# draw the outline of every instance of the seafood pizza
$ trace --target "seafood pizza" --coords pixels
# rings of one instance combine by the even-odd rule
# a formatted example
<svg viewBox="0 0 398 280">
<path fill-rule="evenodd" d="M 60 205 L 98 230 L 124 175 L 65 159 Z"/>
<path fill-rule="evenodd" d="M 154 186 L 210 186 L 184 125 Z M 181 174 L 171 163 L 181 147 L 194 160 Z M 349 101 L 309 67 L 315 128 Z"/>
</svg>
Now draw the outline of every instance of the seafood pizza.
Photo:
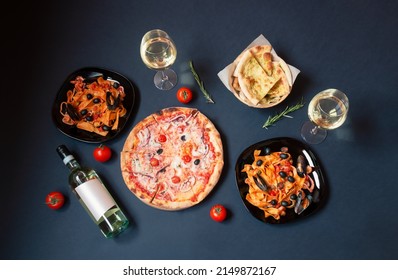
<svg viewBox="0 0 398 280">
<path fill-rule="evenodd" d="M 218 182 L 224 164 L 223 155 L 223 148 L 220 135 L 213 123 L 203 114 L 196 109 L 179 107 L 173 107 L 161 110 L 148 116 L 139 122 L 132 130 L 128 136 L 121 152 L 121 169 L 124 180 L 128 188 L 142 201 L 150 206 L 164 210 L 178 210 L 190 207 L 202 201 L 210 192 Z"/>
</svg>

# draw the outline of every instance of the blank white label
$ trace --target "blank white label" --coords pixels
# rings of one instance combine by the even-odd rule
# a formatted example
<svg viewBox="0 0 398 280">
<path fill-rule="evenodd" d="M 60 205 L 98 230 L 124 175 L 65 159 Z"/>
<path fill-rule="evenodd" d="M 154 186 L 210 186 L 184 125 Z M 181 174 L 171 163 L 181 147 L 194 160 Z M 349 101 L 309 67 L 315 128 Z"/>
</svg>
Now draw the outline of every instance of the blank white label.
<svg viewBox="0 0 398 280">
<path fill-rule="evenodd" d="M 89 210 L 92 214 L 97 222 L 103 214 L 112 207 L 116 204 L 114 200 L 107 190 L 98 179 L 94 179 L 86 182 L 80 185 L 75 189 L 78 194 Z"/>
</svg>

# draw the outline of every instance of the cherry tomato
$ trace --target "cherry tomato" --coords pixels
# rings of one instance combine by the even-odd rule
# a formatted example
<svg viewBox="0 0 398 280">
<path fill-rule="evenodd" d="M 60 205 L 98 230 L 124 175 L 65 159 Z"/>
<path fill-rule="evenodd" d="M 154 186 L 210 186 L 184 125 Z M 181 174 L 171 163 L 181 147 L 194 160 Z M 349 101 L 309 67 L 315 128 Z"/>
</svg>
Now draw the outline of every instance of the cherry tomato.
<svg viewBox="0 0 398 280">
<path fill-rule="evenodd" d="M 180 182 L 181 180 L 179 176 L 173 176 L 171 179 L 172 183 L 176 184 Z"/>
<path fill-rule="evenodd" d="M 185 163 L 187 163 L 191 161 L 192 160 L 191 156 L 187 155 L 184 155 L 182 158 Z"/>
<path fill-rule="evenodd" d="M 177 98 L 181 103 L 185 103 L 185 104 L 190 102 L 191 101 L 193 96 L 192 92 L 189 88 L 185 87 L 181 87 L 177 92 Z"/>
<path fill-rule="evenodd" d="M 93 152 L 94 159 L 100 162 L 104 162 L 108 161 L 111 157 L 112 155 L 112 151 L 108 146 L 101 144 L 101 145 L 95 148 Z"/>
<path fill-rule="evenodd" d="M 164 134 L 162 134 L 158 136 L 158 141 L 161 142 L 166 142 L 167 138 Z"/>
<path fill-rule="evenodd" d="M 224 221 L 227 215 L 227 210 L 224 206 L 220 204 L 215 204 L 217 205 L 212 206 L 210 210 L 210 216 L 213 220 L 217 222 L 221 222 Z"/>
<path fill-rule="evenodd" d="M 55 191 L 48 193 L 45 199 L 45 203 L 46 203 L 48 207 L 55 210 L 61 208 L 64 204 L 65 200 L 64 196 L 61 192 Z"/>
<path fill-rule="evenodd" d="M 155 158 L 151 158 L 150 161 L 151 166 L 158 166 L 159 164 L 159 160 Z"/>
<path fill-rule="evenodd" d="M 270 190 L 269 193 L 270 196 L 276 196 L 277 194 L 278 193 L 274 190 Z"/>
</svg>

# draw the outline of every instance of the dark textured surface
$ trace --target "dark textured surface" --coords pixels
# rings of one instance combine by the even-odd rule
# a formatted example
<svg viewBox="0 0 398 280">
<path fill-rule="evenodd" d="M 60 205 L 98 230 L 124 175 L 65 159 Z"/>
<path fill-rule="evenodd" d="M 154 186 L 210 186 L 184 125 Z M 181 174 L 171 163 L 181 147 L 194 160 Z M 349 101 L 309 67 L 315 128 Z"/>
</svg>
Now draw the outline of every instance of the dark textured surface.
<svg viewBox="0 0 398 280">
<path fill-rule="evenodd" d="M 73 0 L 13 5 L 3 18 L 2 71 L 3 84 L 2 93 L 3 155 L 2 159 L 0 259 L 398 259 L 397 178 L 397 88 L 398 3 L 394 1 L 257 1 L 79 1 Z M 186 85 L 194 89 L 196 97 L 189 105 L 197 108 L 211 119 L 220 131 L 225 149 L 225 164 L 221 179 L 211 194 L 199 205 L 180 212 L 166 212 L 151 208 L 138 200 L 125 186 L 120 171 L 119 154 L 128 133 L 137 122 L 160 108 L 180 105 L 175 97 L 175 90 L 160 92 L 152 83 L 154 72 L 145 67 L 139 56 L 140 41 L 144 33 L 153 28 L 163 28 L 173 37 L 178 49 L 178 57 L 173 67 L 179 75 L 179 86 Z M 338 88 L 347 93 L 351 105 L 346 124 L 329 134 L 324 143 L 311 147 L 317 155 L 328 179 L 329 195 L 326 205 L 319 212 L 295 223 L 270 226 L 257 220 L 245 209 L 236 186 L 234 168 L 237 158 L 245 148 L 257 142 L 276 137 L 289 137 L 300 139 L 300 126 L 307 119 L 306 108 L 292 113 L 293 119 L 284 119 L 268 130 L 261 127 L 267 117 L 304 98 L 306 105 L 317 92 L 330 87 Z M 57 92 L 68 75 L 81 67 L 99 67 L 116 71 L 128 77 L 135 86 L 137 99 L 132 115 L 123 132 L 108 143 L 115 153 L 111 162 L 100 164 L 93 159 L 92 151 L 97 145 L 75 141 L 58 131 L 51 120 L 51 109 Z M 253 109 L 241 103 L 226 89 L 216 75 L 261 33 L 266 37 L 285 61 L 301 70 L 290 96 L 279 106 L 269 109 Z M 54 151 L 59 144 L 66 144 L 79 158 L 82 164 L 96 168 L 132 222 L 132 226 L 116 240 L 105 240 L 67 187 L 68 171 Z M 55 189 L 63 191 L 69 198 L 64 208 L 58 212 L 49 210 L 44 203 L 45 194 Z M 188 67 L 188 60 L 193 60 L 197 70 L 216 103 L 208 105 L 193 80 Z M 208 217 L 209 208 L 216 203 L 222 203 L 230 210 L 230 217 L 223 223 L 215 223 Z"/>
</svg>

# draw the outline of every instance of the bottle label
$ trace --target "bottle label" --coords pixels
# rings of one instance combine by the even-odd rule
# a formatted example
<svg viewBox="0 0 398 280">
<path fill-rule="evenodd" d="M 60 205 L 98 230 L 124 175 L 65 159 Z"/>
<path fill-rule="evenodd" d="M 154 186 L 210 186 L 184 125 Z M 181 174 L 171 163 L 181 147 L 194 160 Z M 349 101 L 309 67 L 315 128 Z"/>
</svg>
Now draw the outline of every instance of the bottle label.
<svg viewBox="0 0 398 280">
<path fill-rule="evenodd" d="M 96 179 L 92 179 L 78 186 L 75 190 L 87 207 L 97 222 L 103 214 L 112 207 L 116 204 L 114 200 L 107 190 L 103 185 L 100 180 Z"/>
</svg>

